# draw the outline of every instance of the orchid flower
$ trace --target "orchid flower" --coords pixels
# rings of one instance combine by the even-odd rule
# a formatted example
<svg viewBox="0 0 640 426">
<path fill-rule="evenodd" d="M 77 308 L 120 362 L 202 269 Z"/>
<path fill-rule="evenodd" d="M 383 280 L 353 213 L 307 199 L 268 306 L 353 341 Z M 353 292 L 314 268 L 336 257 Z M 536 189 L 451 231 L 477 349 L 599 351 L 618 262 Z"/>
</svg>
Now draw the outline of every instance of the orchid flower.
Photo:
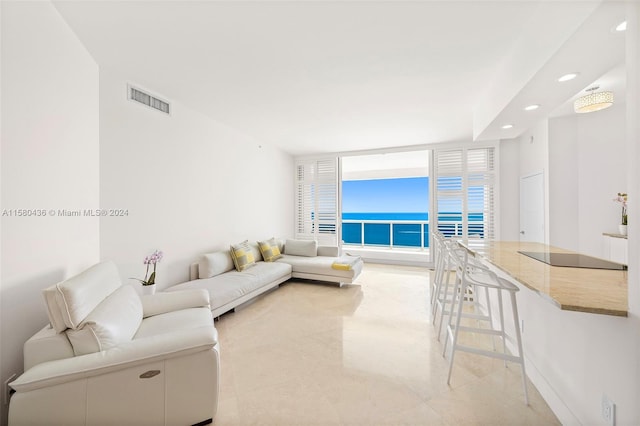
<svg viewBox="0 0 640 426">
<path fill-rule="evenodd" d="M 623 225 L 627 225 L 627 203 L 628 197 L 627 193 L 618 193 L 616 198 L 612 200 L 619 203 L 622 205 L 621 220 L 621 224 Z"/>
<path fill-rule="evenodd" d="M 146 267 L 144 279 L 130 278 L 138 281 L 144 286 L 151 285 L 155 284 L 156 268 L 157 263 L 160 262 L 163 257 L 163 251 L 156 250 L 151 254 L 144 257 L 143 263 Z M 149 277 L 149 270 L 150 265 L 153 265 L 153 270 Z"/>
</svg>

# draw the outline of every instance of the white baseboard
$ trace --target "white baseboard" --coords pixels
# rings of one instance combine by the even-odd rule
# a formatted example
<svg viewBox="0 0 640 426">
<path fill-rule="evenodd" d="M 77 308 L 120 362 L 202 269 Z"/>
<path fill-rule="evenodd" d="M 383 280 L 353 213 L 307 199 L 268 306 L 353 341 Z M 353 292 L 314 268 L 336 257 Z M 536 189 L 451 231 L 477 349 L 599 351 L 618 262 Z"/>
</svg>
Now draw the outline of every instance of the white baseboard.
<svg viewBox="0 0 640 426">
<path fill-rule="evenodd" d="M 581 423 L 571 411 L 540 372 L 537 367 L 533 364 L 529 358 L 525 355 L 525 366 L 527 375 L 531 382 L 536 388 L 558 419 L 562 425 L 580 425 Z M 507 345 L 510 351 L 514 349 L 509 347 L 511 345 Z"/>
<path fill-rule="evenodd" d="M 371 263 L 382 264 L 403 266 L 428 267 L 433 266 L 427 262 L 411 261 L 407 261 L 392 259 L 368 258 L 362 255 L 361 257 L 365 263 Z"/>
</svg>

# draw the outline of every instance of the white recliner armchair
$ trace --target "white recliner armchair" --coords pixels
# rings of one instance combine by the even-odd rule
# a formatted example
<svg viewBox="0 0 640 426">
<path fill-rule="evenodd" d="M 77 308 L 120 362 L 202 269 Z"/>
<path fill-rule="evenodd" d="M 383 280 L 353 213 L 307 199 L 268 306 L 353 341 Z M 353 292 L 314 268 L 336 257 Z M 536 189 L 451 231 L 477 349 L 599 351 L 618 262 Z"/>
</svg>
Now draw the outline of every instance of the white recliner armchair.
<svg viewBox="0 0 640 426">
<path fill-rule="evenodd" d="M 25 425 L 204 425 L 212 422 L 217 410 L 219 379 L 219 357 L 217 335 L 209 307 L 209 296 L 205 290 L 189 290 L 140 297 L 133 287 L 121 283 L 117 269 L 112 262 L 102 262 L 76 276 L 44 290 L 50 323 L 24 344 L 24 373 L 10 384 L 15 393 L 10 397 L 9 422 L 10 426 Z"/>
</svg>

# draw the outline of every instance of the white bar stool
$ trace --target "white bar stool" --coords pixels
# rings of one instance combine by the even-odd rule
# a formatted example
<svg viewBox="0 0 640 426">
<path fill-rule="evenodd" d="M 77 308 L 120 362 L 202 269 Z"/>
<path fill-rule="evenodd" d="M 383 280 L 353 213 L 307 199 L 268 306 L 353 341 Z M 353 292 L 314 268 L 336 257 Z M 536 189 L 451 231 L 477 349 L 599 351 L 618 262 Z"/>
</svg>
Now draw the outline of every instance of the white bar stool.
<svg viewBox="0 0 640 426">
<path fill-rule="evenodd" d="M 441 332 L 443 315 L 447 312 L 446 305 L 451 302 L 450 288 L 451 280 L 452 263 L 450 257 L 450 247 L 458 243 L 448 239 L 442 234 L 438 232 L 434 234 L 435 247 L 437 247 L 435 263 L 435 270 L 434 279 L 432 285 L 431 305 L 432 311 L 432 323 L 438 330 L 437 338 L 439 342 Z"/>
<path fill-rule="evenodd" d="M 433 317 L 435 318 L 435 313 L 434 309 L 443 282 L 445 271 L 448 271 L 448 253 L 446 247 L 446 239 L 443 234 L 435 230 L 432 234 L 433 236 L 434 248 L 434 277 L 432 281 L 430 302 L 431 304 Z"/>
<path fill-rule="evenodd" d="M 456 248 L 451 250 L 451 258 L 456 266 L 456 282 L 460 287 L 459 291 L 453 293 L 453 302 L 454 308 L 450 310 L 447 329 L 447 339 L 444 344 L 443 356 L 446 352 L 447 344 L 451 341 L 451 352 L 449 362 L 449 368 L 447 384 L 450 382 L 456 351 L 462 351 L 504 360 L 506 368 L 508 361 L 520 364 L 521 368 L 525 402 L 528 406 L 528 398 L 522 341 L 519 325 L 519 319 L 516 301 L 516 293 L 520 290 L 513 283 L 498 277 L 495 273 L 468 256 L 469 252 L 463 248 Z M 493 322 L 489 321 L 490 329 L 485 328 L 466 326 L 461 326 L 461 320 L 463 316 L 464 295 L 468 286 L 483 287 L 487 290 L 487 308 L 492 302 L 488 295 L 489 289 L 496 290 L 500 325 L 499 329 L 493 328 Z M 493 351 L 462 345 L 458 342 L 459 332 L 467 332 L 487 334 L 492 336 L 492 343 L 495 336 L 501 337 L 503 342 L 503 353 L 499 352 Z M 503 291 L 508 291 L 512 308 L 515 335 L 515 339 L 506 333 L 504 325 L 503 298 Z M 508 354 L 506 345 L 507 341 L 516 345 L 518 355 Z"/>
<path fill-rule="evenodd" d="M 463 296 L 462 301 L 472 302 L 474 306 L 473 312 L 462 312 L 463 317 L 491 323 L 491 307 L 489 306 L 486 314 L 481 312 L 477 297 L 478 289 L 474 286 L 468 286 L 462 289 L 458 280 L 451 280 L 451 272 L 455 270 L 455 263 L 452 257 L 452 250 L 459 248 L 458 242 L 447 238 L 440 234 L 435 239 L 437 244 L 440 246 L 438 250 L 439 254 L 436 265 L 432 302 L 432 319 L 434 327 L 437 329 L 437 341 L 440 341 L 445 315 L 451 315 L 451 309 L 456 299 L 453 297 L 461 292 Z M 485 297 L 488 297 L 488 289 L 485 287 Z"/>
</svg>

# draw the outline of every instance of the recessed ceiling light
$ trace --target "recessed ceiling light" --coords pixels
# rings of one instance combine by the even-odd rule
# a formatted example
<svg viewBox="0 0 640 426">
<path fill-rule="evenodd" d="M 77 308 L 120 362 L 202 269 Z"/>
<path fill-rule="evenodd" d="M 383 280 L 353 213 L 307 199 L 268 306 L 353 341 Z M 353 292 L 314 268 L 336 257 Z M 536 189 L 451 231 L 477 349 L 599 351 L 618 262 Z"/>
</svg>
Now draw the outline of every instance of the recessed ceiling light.
<svg viewBox="0 0 640 426">
<path fill-rule="evenodd" d="M 570 73 L 564 75 L 559 78 L 558 77 L 558 82 L 564 82 L 572 80 L 578 76 L 580 74 L 578 73 Z"/>
<path fill-rule="evenodd" d="M 524 108 L 525 111 L 532 111 L 538 109 L 540 105 L 536 104 L 532 104 Z"/>
<path fill-rule="evenodd" d="M 507 125 L 503 125 L 502 128 L 503 129 L 509 129 L 513 128 L 513 125 L 511 124 L 505 124 Z"/>
<path fill-rule="evenodd" d="M 615 27 L 615 31 L 620 32 L 622 32 L 626 30 L 627 28 L 627 21 L 623 21 Z"/>
</svg>

